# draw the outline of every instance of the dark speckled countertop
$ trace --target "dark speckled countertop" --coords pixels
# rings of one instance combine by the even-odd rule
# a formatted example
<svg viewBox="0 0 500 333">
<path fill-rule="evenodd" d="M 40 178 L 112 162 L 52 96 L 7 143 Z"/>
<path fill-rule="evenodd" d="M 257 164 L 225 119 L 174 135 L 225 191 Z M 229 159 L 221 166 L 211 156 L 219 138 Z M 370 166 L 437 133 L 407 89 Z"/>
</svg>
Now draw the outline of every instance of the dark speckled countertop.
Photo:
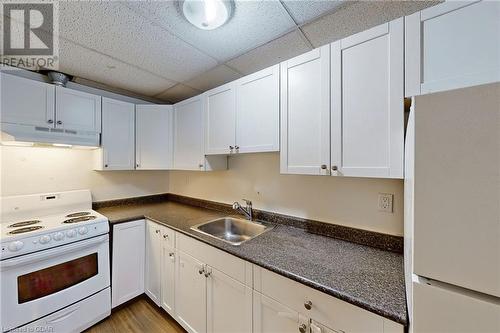
<svg viewBox="0 0 500 333">
<path fill-rule="evenodd" d="M 382 316 L 407 326 L 403 259 L 403 255 L 311 233 L 306 230 L 286 225 L 279 224 L 273 229 L 239 246 L 234 246 L 191 230 L 190 227 L 228 214 L 222 212 L 175 202 L 168 202 L 129 204 L 98 208 L 99 212 L 108 217 L 111 224 L 146 218 L 153 220 L 248 261 Z"/>
</svg>

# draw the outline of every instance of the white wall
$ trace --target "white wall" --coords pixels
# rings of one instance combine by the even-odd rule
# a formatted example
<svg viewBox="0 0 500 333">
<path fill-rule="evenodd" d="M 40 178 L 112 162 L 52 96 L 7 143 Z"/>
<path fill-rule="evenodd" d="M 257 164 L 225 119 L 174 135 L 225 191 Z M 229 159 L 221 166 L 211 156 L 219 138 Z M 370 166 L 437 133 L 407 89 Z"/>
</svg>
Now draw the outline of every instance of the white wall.
<svg viewBox="0 0 500 333">
<path fill-rule="evenodd" d="M 403 180 L 356 178 L 344 178 L 320 176 L 279 175 L 279 153 L 268 153 L 266 154 L 249 154 L 229 157 L 229 171 L 205 172 L 170 171 L 170 192 L 182 195 L 227 203 L 244 198 L 252 200 L 255 208 L 317 220 L 396 235 L 403 235 Z M 394 193 L 394 213 L 379 212 L 377 207 L 379 193 Z"/>
<path fill-rule="evenodd" d="M 22 147 L 12 147 L 0 146 L 1 171 L 1 178 L 0 195 L 5 196 L 82 189 L 91 189 L 94 201 L 98 201 L 168 192 L 168 171 L 93 171 L 94 155 L 96 151 L 58 148 Z"/>
</svg>

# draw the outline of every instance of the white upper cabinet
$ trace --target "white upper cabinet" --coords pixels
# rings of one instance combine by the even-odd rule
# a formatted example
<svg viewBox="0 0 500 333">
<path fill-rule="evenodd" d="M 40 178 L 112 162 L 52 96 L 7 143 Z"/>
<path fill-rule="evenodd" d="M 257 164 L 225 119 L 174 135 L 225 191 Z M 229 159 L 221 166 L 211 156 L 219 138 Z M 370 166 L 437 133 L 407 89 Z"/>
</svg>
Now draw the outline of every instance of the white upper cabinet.
<svg viewBox="0 0 500 333">
<path fill-rule="evenodd" d="M 204 129 L 204 95 L 199 95 L 174 105 L 174 131 L 173 164 L 173 169 L 206 171 L 227 169 L 227 158 L 224 156 L 205 156 L 204 149 Z"/>
<path fill-rule="evenodd" d="M 404 19 L 400 18 L 338 41 L 331 45 L 331 80 L 332 84 L 331 99 L 331 163 L 330 168 L 334 176 L 403 178 L 404 116 L 404 105 L 403 24 Z"/>
<path fill-rule="evenodd" d="M 205 93 L 206 130 L 205 151 L 206 155 L 217 154 L 227 154 L 235 152 L 235 148 L 236 114 L 236 97 L 235 82 L 230 83 L 220 86 Z"/>
<path fill-rule="evenodd" d="M 245 153 L 275 151 L 279 151 L 279 65 L 275 65 L 240 79 L 236 81 L 236 136 L 235 151 L 241 153 Z"/>
<path fill-rule="evenodd" d="M 280 163 L 281 173 L 309 174 L 314 175 L 328 174 L 330 162 L 330 46 L 327 45 L 281 63 L 281 136 Z"/>
<path fill-rule="evenodd" d="M 500 2 L 494 1 L 467 2 L 463 1 L 450 1 L 418 12 L 406 17 L 406 87 L 405 96 L 413 96 L 429 93 L 500 81 Z"/>
<path fill-rule="evenodd" d="M 136 169 L 141 170 L 150 170 L 171 169 L 173 156 L 173 107 L 170 105 L 136 105 Z"/>
<path fill-rule="evenodd" d="M 50 84 L 7 74 L 1 72 L 1 122 L 6 123 L 47 127 L 53 127 L 55 120 L 55 86 Z"/>
<path fill-rule="evenodd" d="M 133 170 L 135 162 L 134 149 L 134 122 L 135 108 L 134 104 L 107 98 L 103 98 L 102 103 L 102 123 L 101 148 L 97 153 L 99 156 L 97 162 L 96 169 L 101 170 Z"/>
<path fill-rule="evenodd" d="M 203 170 L 204 141 L 203 114 L 203 103 L 202 94 L 174 105 L 174 128 L 173 169 L 196 170 Z"/>
<path fill-rule="evenodd" d="M 56 87 L 56 96 L 55 100 L 56 108 L 56 118 L 55 123 L 57 128 L 72 130 L 101 133 L 101 96 L 91 94 L 63 87 Z"/>
</svg>

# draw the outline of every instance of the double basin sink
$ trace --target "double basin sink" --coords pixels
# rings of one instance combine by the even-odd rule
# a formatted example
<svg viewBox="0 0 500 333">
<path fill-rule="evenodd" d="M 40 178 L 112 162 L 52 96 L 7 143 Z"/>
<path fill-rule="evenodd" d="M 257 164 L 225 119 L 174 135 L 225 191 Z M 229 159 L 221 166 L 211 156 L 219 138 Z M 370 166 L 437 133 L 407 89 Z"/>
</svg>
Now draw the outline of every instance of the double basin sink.
<svg viewBox="0 0 500 333">
<path fill-rule="evenodd" d="M 218 239 L 235 246 L 240 245 L 244 242 L 256 237 L 267 231 L 271 230 L 275 226 L 271 225 L 265 225 L 259 222 L 236 218 L 230 217 L 225 217 L 217 219 L 193 226 L 190 229 L 205 235 Z"/>
</svg>

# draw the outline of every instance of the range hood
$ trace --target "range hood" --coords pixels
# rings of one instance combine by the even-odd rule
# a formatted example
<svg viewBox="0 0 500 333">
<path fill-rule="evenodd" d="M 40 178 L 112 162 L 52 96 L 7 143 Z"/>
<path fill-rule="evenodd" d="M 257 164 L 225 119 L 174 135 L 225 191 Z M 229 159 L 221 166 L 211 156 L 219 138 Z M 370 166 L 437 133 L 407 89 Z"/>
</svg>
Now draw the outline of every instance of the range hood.
<svg viewBox="0 0 500 333">
<path fill-rule="evenodd" d="M 18 141 L 20 146 L 25 146 L 34 143 L 43 145 L 66 146 L 80 146 L 93 147 L 97 148 L 99 144 L 100 133 L 46 127 L 19 124 L 1 123 L 1 140 L 3 145 L 15 145 Z"/>
</svg>

